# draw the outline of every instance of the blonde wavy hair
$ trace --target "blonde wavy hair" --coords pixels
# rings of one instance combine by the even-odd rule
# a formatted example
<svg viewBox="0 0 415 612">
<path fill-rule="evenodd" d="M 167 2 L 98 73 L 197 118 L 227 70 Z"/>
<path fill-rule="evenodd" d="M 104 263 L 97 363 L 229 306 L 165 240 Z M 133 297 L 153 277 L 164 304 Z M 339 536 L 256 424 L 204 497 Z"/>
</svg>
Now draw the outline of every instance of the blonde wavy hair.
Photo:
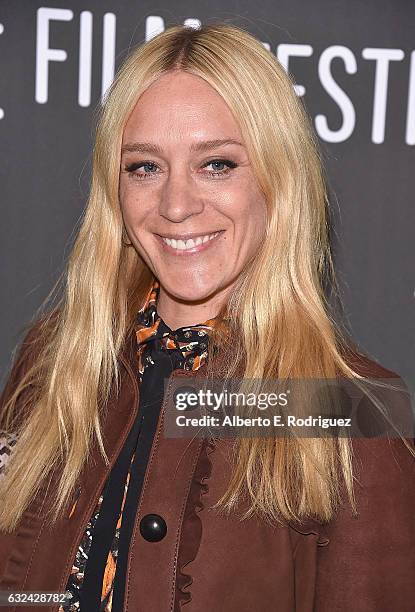
<svg viewBox="0 0 415 612">
<path fill-rule="evenodd" d="M 7 432 L 19 426 L 19 438 L 1 484 L 0 529 L 12 532 L 43 480 L 55 469 L 61 470 L 51 518 L 56 520 L 69 503 L 78 478 L 95 440 L 108 463 L 102 438 L 103 410 L 113 384 L 119 387 L 118 355 L 154 277 L 134 249 L 122 247 L 123 223 L 118 194 L 121 146 L 124 126 L 140 95 L 163 73 L 180 69 L 205 79 L 226 101 L 241 129 L 257 181 L 266 197 L 268 216 L 267 234 L 254 260 L 238 280 L 235 290 L 217 317 L 229 316 L 232 331 L 239 332 L 240 342 L 229 347 L 215 334 L 209 348 L 208 368 L 214 344 L 232 352 L 231 365 L 246 357 L 244 377 L 248 379 L 304 377 L 333 378 L 338 374 L 359 377 L 344 358 L 346 342 L 331 314 L 323 286 L 336 287 L 329 241 L 327 190 L 322 161 L 308 115 L 293 88 L 294 82 L 272 54 L 257 39 L 241 28 L 225 24 L 212 24 L 196 29 L 175 25 L 132 51 L 120 69 L 97 116 L 91 189 L 85 212 L 63 276 L 63 291 L 57 307 L 44 313 L 36 339 L 36 360 L 23 376 L 1 412 L 1 427 Z M 245 490 L 249 492 L 250 504 L 248 513 L 259 512 L 272 519 L 299 520 L 308 514 L 329 521 L 338 506 L 343 482 L 354 509 L 351 445 L 349 439 L 243 439 L 238 440 L 235 468 L 228 489 L 217 505 L 232 512 Z M 231 377 L 236 370 L 233 365 L 226 374 Z"/>
</svg>

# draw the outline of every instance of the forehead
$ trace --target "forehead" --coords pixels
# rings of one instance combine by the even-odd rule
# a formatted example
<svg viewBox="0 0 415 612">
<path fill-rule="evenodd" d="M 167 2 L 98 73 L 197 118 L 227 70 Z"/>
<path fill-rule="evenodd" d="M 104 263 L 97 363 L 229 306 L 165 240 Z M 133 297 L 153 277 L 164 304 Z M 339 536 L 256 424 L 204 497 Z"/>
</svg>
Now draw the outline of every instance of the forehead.
<svg viewBox="0 0 415 612">
<path fill-rule="evenodd" d="M 161 76 L 142 94 L 129 117 L 124 130 L 123 141 L 140 136 L 140 138 L 162 137 L 167 138 L 220 138 L 226 131 L 227 137 L 241 139 L 240 129 L 231 111 L 222 97 L 210 84 L 200 77 L 181 71 L 175 71 Z"/>
</svg>

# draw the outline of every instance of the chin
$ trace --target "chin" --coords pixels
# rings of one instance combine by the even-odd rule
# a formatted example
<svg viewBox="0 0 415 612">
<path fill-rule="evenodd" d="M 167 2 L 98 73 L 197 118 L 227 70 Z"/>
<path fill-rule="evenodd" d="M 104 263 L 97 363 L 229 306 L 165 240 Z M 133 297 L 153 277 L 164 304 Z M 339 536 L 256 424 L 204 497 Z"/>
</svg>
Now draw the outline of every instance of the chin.
<svg viewBox="0 0 415 612">
<path fill-rule="evenodd" d="M 210 298 L 222 288 L 218 283 L 212 282 L 201 283 L 199 279 L 194 279 L 187 277 L 179 278 L 175 281 L 170 277 L 165 284 L 161 276 L 160 282 L 165 290 L 178 300 L 189 302 L 200 302 Z"/>
</svg>

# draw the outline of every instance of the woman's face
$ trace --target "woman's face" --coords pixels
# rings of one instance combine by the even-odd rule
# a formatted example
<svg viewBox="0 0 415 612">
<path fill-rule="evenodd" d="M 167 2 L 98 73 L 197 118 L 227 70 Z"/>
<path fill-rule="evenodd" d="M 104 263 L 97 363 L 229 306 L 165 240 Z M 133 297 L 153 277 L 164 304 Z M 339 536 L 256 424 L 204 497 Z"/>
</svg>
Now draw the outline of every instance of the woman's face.
<svg viewBox="0 0 415 612">
<path fill-rule="evenodd" d="M 151 85 L 139 99 L 127 122 L 123 136 L 121 168 L 119 192 L 122 212 L 127 232 L 135 248 L 160 282 L 161 288 L 173 300 L 217 305 L 222 302 L 246 264 L 257 251 L 263 239 L 266 225 L 266 209 L 264 197 L 256 182 L 239 128 L 222 97 L 202 78 L 183 72 L 175 72 L 164 75 Z M 208 308 L 204 310 L 211 316 L 217 314 Z"/>
</svg>

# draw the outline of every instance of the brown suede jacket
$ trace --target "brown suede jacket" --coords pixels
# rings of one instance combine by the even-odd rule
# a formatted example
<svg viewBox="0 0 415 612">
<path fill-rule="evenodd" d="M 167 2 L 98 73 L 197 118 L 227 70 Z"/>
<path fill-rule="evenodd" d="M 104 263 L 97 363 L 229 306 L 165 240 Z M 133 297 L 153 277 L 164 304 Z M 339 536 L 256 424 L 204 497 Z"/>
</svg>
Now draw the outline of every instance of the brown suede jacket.
<svg viewBox="0 0 415 612">
<path fill-rule="evenodd" d="M 354 518 L 346 498 L 335 519 L 325 526 L 310 520 L 295 525 L 273 526 L 255 518 L 242 521 L 235 517 L 220 514 L 210 508 L 224 492 L 229 478 L 231 440 L 177 439 L 163 437 L 163 421 L 168 390 L 166 394 L 153 444 L 132 537 L 127 574 L 124 612 L 254 612 L 412 612 L 415 608 L 415 461 L 400 439 L 353 439 L 356 481 L 355 488 L 359 516 Z M 11 534 L 0 533 L 0 591 L 35 591 L 64 592 L 76 550 L 100 493 L 137 413 L 139 392 L 135 372 L 135 337 L 131 333 L 120 356 L 121 388 L 119 395 L 111 394 L 104 430 L 105 447 L 111 463 L 107 468 L 96 446 L 81 476 L 74 496 L 75 510 L 52 525 L 45 516 L 42 504 L 46 490 L 44 484 L 25 512 L 17 529 Z M 35 354 L 29 347 L 33 331 L 26 337 L 0 399 L 0 409 Z M 159 542 L 147 541 L 140 533 L 140 521 L 148 514 L 159 514 L 167 523 L 167 534 Z M 365 377 L 392 378 L 398 375 L 354 352 L 354 365 Z M 1 608 L 8 611 L 59 610 L 56 604 L 45 607 L 24 606 Z M 169 379 L 194 376 L 192 371 L 175 370 Z"/>
</svg>

